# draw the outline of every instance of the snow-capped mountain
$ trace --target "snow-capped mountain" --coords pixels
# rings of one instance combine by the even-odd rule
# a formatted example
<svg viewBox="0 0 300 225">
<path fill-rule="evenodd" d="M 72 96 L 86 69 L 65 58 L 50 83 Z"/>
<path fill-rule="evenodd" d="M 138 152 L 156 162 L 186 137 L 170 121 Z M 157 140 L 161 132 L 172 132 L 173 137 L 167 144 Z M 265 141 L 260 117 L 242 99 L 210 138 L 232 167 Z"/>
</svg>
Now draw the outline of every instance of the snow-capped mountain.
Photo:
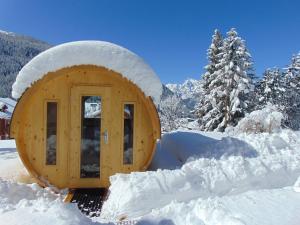
<svg viewBox="0 0 300 225">
<path fill-rule="evenodd" d="M 44 42 L 34 39 L 30 37 L 16 34 L 12 32 L 8 32 L 6 31 L 0 30 L 0 81 L 1 85 L 0 92 L 0 97 L 10 97 L 12 83 L 13 83 L 17 74 L 22 67 L 30 60 L 36 55 L 50 47 L 50 45 Z"/>
<path fill-rule="evenodd" d="M 203 80 L 187 79 L 181 84 L 166 84 L 166 87 L 181 99 L 180 104 L 185 110 L 184 109 L 184 114 L 190 116 L 188 117 L 193 117 L 193 113 L 192 113 L 195 109 L 195 105 L 199 102 L 199 98 L 203 95 L 203 90 L 202 86 Z"/>
<path fill-rule="evenodd" d="M 16 35 L 12 32 L 4 31 L 5 30 L 0 30 L 0 33 L 7 35 L 15 36 L 13 35 Z"/>
<path fill-rule="evenodd" d="M 181 84 L 169 84 L 163 85 L 163 92 L 158 110 L 160 115 L 161 125 L 163 131 L 168 131 L 176 129 L 180 127 L 187 127 L 189 122 L 193 122 L 196 120 L 195 113 L 195 107 L 199 100 L 203 96 L 202 81 L 193 79 L 188 79 Z"/>
<path fill-rule="evenodd" d="M 179 84 L 166 84 L 166 87 L 172 91 L 175 94 L 183 99 L 193 98 L 196 95 L 202 93 L 202 80 L 188 79 L 183 82 L 185 83 Z"/>
</svg>

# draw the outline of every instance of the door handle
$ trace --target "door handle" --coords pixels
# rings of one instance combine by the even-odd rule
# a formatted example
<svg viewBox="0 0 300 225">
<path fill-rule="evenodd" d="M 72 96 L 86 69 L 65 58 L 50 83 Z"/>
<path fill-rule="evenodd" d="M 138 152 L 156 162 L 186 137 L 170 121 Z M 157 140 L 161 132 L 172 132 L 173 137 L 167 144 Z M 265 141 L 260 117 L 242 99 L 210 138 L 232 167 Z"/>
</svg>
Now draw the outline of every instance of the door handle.
<svg viewBox="0 0 300 225">
<path fill-rule="evenodd" d="M 108 144 L 108 132 L 106 128 L 105 130 L 102 134 L 104 139 L 104 143 L 107 144 Z"/>
</svg>

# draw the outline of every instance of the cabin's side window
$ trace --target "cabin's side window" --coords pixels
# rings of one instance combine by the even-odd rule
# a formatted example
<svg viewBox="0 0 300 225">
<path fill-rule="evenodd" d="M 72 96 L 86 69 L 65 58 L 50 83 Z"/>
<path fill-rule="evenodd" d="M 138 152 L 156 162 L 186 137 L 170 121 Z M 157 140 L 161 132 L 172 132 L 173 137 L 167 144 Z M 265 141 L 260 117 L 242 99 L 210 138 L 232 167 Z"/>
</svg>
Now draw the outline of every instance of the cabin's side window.
<svg viewBox="0 0 300 225">
<path fill-rule="evenodd" d="M 130 103 L 132 104 L 124 104 L 124 122 L 123 120 L 124 125 L 123 132 L 124 132 L 123 141 L 123 164 L 133 164 L 133 158 L 134 138 L 134 104 Z"/>
<path fill-rule="evenodd" d="M 46 126 L 46 165 L 56 165 L 57 145 L 57 122 L 58 106 L 57 102 L 47 102 L 46 109 L 47 107 Z"/>
</svg>

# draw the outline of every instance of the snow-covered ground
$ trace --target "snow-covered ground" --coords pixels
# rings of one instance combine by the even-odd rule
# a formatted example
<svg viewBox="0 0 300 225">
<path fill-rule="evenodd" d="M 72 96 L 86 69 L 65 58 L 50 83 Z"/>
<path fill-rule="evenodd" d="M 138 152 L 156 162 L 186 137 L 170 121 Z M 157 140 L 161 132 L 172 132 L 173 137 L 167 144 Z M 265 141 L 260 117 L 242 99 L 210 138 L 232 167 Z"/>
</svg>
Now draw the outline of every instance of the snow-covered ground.
<svg viewBox="0 0 300 225">
<path fill-rule="evenodd" d="M 127 174 L 118 174 L 111 177 L 110 195 L 103 207 L 101 217 L 91 219 L 82 215 L 74 205 L 63 203 L 64 193 L 56 194 L 49 189 L 43 189 L 34 184 L 27 184 L 21 183 L 30 181 L 17 155 L 13 141 L 0 141 L 0 224 L 39 224 L 42 220 L 44 224 L 103 224 L 123 218 L 131 220 L 138 220 L 137 224 L 186 225 L 215 225 L 219 224 L 242 225 L 294 225 L 299 224 L 300 218 L 300 155 L 300 132 L 285 130 L 270 134 L 241 134 L 233 136 L 219 133 L 208 133 L 182 130 L 165 134 L 157 146 L 157 151 L 151 166 L 152 171 Z"/>
<path fill-rule="evenodd" d="M 18 180 L 25 182 L 24 179 L 30 179 L 30 178 L 19 157 L 18 158 L 18 153 L 16 152 L 16 148 L 15 141 L 13 140 L 0 140 L 0 179 L 9 180 L 15 182 Z"/>
</svg>

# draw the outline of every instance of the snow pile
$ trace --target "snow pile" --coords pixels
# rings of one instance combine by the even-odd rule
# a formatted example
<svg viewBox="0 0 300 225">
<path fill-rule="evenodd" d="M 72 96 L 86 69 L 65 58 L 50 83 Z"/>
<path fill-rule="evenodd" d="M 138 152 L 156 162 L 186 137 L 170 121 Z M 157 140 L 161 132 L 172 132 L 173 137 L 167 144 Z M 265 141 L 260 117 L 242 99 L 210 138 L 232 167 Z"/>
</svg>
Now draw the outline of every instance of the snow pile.
<svg viewBox="0 0 300 225">
<path fill-rule="evenodd" d="M 141 173 L 119 174 L 111 177 L 110 195 L 103 207 L 102 218 L 117 218 L 124 216 L 131 218 L 143 216 L 157 211 L 164 215 L 168 215 L 167 211 L 173 211 L 177 209 L 171 203 L 175 201 L 177 205 L 183 204 L 182 208 L 191 203 L 191 214 L 184 210 L 181 219 L 185 219 L 184 212 L 190 216 L 196 216 L 193 210 L 197 211 L 199 215 L 207 213 L 210 209 L 205 205 L 201 205 L 202 200 L 209 204 L 209 199 L 217 199 L 225 196 L 240 195 L 254 190 L 282 188 L 288 186 L 292 186 L 300 175 L 300 134 L 285 130 L 278 133 L 268 134 L 241 134 L 236 137 L 222 135 L 213 133 L 178 131 L 164 135 L 160 143 L 154 160 L 163 159 L 159 162 L 154 162 L 151 169 L 166 164 L 170 168 L 178 167 L 172 171 L 167 169 Z M 245 224 L 231 221 L 222 218 L 222 211 L 215 221 L 221 220 L 221 224 Z M 179 222 L 175 224 L 201 224 L 194 221 L 194 223 Z M 206 224 L 217 224 L 212 221 Z M 192 203 L 195 199 L 198 203 Z M 300 207 L 300 203 L 296 206 Z"/>
<path fill-rule="evenodd" d="M 74 225 L 76 224 L 87 225 L 92 223 L 92 221 L 79 212 L 76 205 L 63 203 L 63 199 L 64 195 L 52 193 L 49 189 L 44 189 L 35 184 L 28 185 L 16 183 L 14 183 L 0 179 L 0 224 L 21 225 L 27 225 L 38 224 L 51 225 L 55 224 L 66 225 Z"/>
<path fill-rule="evenodd" d="M 283 119 L 283 114 L 280 112 L 278 110 L 275 106 L 268 104 L 264 109 L 254 111 L 247 115 L 240 121 L 236 127 L 232 128 L 232 127 L 225 130 L 228 132 L 243 133 L 258 133 L 267 132 L 271 133 L 277 131 L 281 128 L 281 123 Z"/>
<path fill-rule="evenodd" d="M 79 41 L 62 44 L 49 49 L 41 53 L 35 57 L 27 64 L 20 71 L 12 88 L 12 96 L 15 98 L 19 98 L 27 88 L 31 86 L 35 82 L 40 79 L 49 72 L 53 72 L 66 67 L 70 67 L 76 65 L 92 65 L 101 66 L 119 73 L 134 83 L 144 92 L 146 96 L 150 96 L 154 99 L 155 103 L 159 102 L 162 91 L 162 85 L 159 79 L 154 72 L 140 57 L 128 50 L 120 46 L 108 42 L 98 41 Z"/>
<path fill-rule="evenodd" d="M 138 225 L 188 225 L 264 225 L 298 225 L 300 220 L 300 201 L 300 195 L 294 192 L 289 188 L 282 188 L 284 189 L 263 190 L 251 191 L 239 194 L 205 199 L 201 199 L 201 198 L 187 202 L 181 202 L 173 201 L 162 208 L 155 209 L 149 214 L 141 218 Z"/>
</svg>

